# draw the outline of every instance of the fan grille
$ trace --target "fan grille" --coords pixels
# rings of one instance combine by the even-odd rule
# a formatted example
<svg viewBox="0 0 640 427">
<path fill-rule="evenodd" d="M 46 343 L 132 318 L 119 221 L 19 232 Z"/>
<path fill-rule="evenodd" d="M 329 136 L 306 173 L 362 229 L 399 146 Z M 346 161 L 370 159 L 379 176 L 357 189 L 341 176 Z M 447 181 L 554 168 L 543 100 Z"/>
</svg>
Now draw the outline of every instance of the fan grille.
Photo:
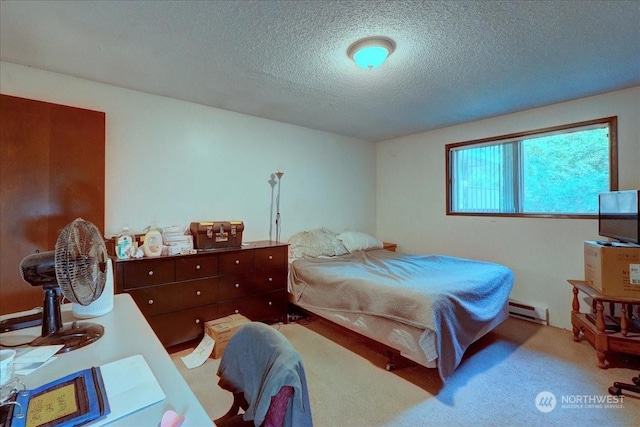
<svg viewBox="0 0 640 427">
<path fill-rule="evenodd" d="M 96 300 L 102 293 L 106 280 L 106 267 L 107 253 L 105 243 L 97 227 L 90 222 L 78 218 L 66 226 L 59 234 L 55 248 L 55 264 L 56 278 L 64 296 L 72 302 L 85 306 Z"/>
</svg>

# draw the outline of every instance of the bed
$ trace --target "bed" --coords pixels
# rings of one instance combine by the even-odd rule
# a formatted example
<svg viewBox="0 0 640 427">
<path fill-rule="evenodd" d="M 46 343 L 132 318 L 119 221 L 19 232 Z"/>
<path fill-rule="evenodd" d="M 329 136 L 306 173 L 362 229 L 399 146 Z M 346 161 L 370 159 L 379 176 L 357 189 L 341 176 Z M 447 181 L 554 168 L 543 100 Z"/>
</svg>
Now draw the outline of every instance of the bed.
<svg viewBox="0 0 640 427">
<path fill-rule="evenodd" d="M 365 234 L 368 242 L 354 246 L 344 234 L 333 235 L 337 242 L 331 242 L 332 232 L 321 230 L 323 242 L 321 250 L 311 251 L 307 235 L 301 252 L 295 236 L 291 238 L 289 280 L 290 301 L 301 308 L 370 338 L 398 351 L 405 357 L 429 368 L 437 368 L 443 381 L 449 378 L 459 364 L 467 347 L 503 322 L 508 314 L 508 297 L 513 285 L 513 273 L 506 267 L 495 263 L 436 254 L 424 255 L 401 254 L 382 249 L 382 242 Z"/>
</svg>

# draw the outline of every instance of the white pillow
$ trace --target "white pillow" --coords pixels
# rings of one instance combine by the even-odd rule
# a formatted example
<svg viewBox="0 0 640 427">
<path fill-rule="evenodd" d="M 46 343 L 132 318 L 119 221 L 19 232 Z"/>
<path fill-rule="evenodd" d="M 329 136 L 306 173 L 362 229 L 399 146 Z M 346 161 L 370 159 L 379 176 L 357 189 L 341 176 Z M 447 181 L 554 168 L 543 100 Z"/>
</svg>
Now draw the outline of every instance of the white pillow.
<svg viewBox="0 0 640 427">
<path fill-rule="evenodd" d="M 289 240 L 290 247 L 289 250 L 289 256 L 296 259 L 306 257 L 335 256 L 347 254 L 347 250 L 335 233 L 325 229 L 315 229 L 317 230 L 305 231 L 293 235 Z"/>
<path fill-rule="evenodd" d="M 349 252 L 353 252 L 359 250 L 363 250 L 376 249 L 383 248 L 383 242 L 378 239 L 363 232 L 350 231 L 348 232 L 339 233 L 338 237 L 342 242 Z"/>
</svg>

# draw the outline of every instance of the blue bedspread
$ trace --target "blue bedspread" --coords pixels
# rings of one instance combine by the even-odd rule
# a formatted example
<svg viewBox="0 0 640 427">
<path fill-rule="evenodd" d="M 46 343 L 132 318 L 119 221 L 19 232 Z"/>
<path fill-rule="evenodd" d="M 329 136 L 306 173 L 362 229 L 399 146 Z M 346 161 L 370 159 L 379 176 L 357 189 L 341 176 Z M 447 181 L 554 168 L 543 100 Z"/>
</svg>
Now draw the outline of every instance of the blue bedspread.
<svg viewBox="0 0 640 427">
<path fill-rule="evenodd" d="M 310 307 L 380 316 L 422 329 L 429 329 L 435 332 L 438 357 L 438 367 L 441 378 L 445 380 L 451 375 L 460 362 L 464 353 L 480 331 L 503 311 L 513 285 L 513 274 L 509 268 L 493 263 L 441 255 L 417 255 L 399 254 L 384 250 L 358 251 L 347 255 L 329 258 L 307 258 L 294 261 L 291 266 L 290 281 L 295 300 Z"/>
</svg>

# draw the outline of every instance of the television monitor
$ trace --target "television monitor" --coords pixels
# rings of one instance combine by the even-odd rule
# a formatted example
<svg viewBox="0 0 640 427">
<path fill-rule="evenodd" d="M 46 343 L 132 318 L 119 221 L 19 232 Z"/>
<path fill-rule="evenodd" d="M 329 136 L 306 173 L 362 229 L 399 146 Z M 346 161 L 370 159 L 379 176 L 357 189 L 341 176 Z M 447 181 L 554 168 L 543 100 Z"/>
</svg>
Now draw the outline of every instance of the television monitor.
<svg viewBox="0 0 640 427">
<path fill-rule="evenodd" d="M 613 238 L 621 242 L 627 243 L 640 244 L 640 219 L 639 215 L 640 207 L 640 190 L 625 190 L 603 193 L 599 194 L 599 235 L 605 237 Z"/>
</svg>

